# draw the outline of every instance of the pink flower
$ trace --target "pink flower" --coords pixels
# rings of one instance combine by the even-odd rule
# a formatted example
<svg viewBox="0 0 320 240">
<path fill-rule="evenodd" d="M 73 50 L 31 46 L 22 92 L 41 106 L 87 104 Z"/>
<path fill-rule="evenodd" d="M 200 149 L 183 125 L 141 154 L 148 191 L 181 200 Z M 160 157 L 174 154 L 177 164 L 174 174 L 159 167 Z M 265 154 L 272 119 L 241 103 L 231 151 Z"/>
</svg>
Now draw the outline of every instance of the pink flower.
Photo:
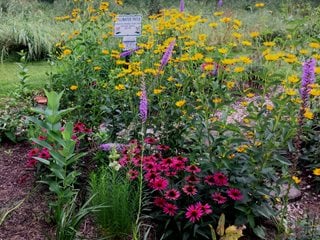
<svg viewBox="0 0 320 240">
<path fill-rule="evenodd" d="M 227 186 L 228 184 L 228 180 L 227 175 L 226 177 L 223 173 L 219 172 L 216 172 L 218 173 L 214 173 L 213 177 L 214 179 L 215 185 L 220 186 Z"/>
<path fill-rule="evenodd" d="M 212 213 L 212 211 L 211 207 L 208 203 L 204 204 L 203 204 L 199 202 L 197 203 L 196 204 L 197 208 L 198 207 L 203 211 L 204 215 L 207 215 Z"/>
<path fill-rule="evenodd" d="M 169 189 L 171 190 L 167 190 L 165 193 L 165 198 L 171 200 L 177 200 L 180 196 L 180 192 L 178 190 L 174 189 Z"/>
<path fill-rule="evenodd" d="M 213 175 L 209 175 L 204 177 L 204 182 L 210 186 L 214 185 L 215 184 L 215 180 Z"/>
<path fill-rule="evenodd" d="M 198 173 L 202 170 L 200 168 L 194 165 L 191 165 L 186 167 L 186 171 L 195 174 L 193 173 Z"/>
<path fill-rule="evenodd" d="M 185 194 L 189 196 L 192 196 L 196 194 L 197 192 L 197 191 L 196 187 L 195 187 L 191 185 L 185 185 L 182 189 Z"/>
<path fill-rule="evenodd" d="M 188 219 L 192 222 L 194 223 L 195 222 L 200 220 L 200 219 L 203 215 L 204 214 L 203 211 L 199 205 L 198 207 L 196 203 L 195 205 L 190 205 L 187 209 L 187 211 L 185 215 L 187 219 Z"/>
<path fill-rule="evenodd" d="M 136 170 L 130 169 L 127 174 L 127 175 L 131 181 L 132 180 L 133 180 L 137 178 L 139 174 L 140 173 Z"/>
<path fill-rule="evenodd" d="M 144 139 L 144 142 L 147 144 L 151 144 L 152 145 L 157 143 L 158 142 L 155 138 L 149 137 L 148 137 Z"/>
<path fill-rule="evenodd" d="M 212 199 L 219 204 L 224 204 L 227 200 L 227 198 L 223 196 L 220 192 L 216 192 L 212 194 Z"/>
<path fill-rule="evenodd" d="M 28 157 L 31 158 L 36 155 L 40 152 L 40 149 L 36 148 L 31 149 L 28 153 Z"/>
<path fill-rule="evenodd" d="M 158 177 L 156 178 L 155 178 L 152 184 L 152 188 L 155 190 L 165 190 L 167 187 L 169 183 L 168 184 L 168 180 L 162 177 Z"/>
<path fill-rule="evenodd" d="M 39 154 L 38 157 L 45 159 L 49 159 L 51 156 L 48 149 L 47 148 L 43 148 Z"/>
<path fill-rule="evenodd" d="M 240 190 L 236 188 L 231 188 L 227 190 L 227 193 L 230 198 L 236 201 L 239 201 L 243 199 L 243 196 Z"/>
<path fill-rule="evenodd" d="M 162 197 L 155 197 L 153 202 L 155 206 L 157 206 L 161 208 L 165 207 L 163 206 L 168 202 Z"/>
<path fill-rule="evenodd" d="M 35 159 L 31 159 L 33 158 L 29 159 L 28 159 L 26 163 L 26 167 L 31 168 L 35 167 L 38 161 Z"/>
<path fill-rule="evenodd" d="M 75 123 L 73 128 L 73 132 L 77 133 L 80 132 L 81 132 L 81 133 L 85 131 L 86 128 L 84 123 L 78 122 L 79 123 Z"/>
<path fill-rule="evenodd" d="M 38 135 L 38 139 L 41 141 L 43 141 L 47 139 L 47 137 L 45 136 L 40 135 L 39 137 Z"/>
<path fill-rule="evenodd" d="M 167 151 L 171 148 L 169 146 L 165 145 L 157 145 L 156 148 L 157 150 L 162 151 Z"/>
<path fill-rule="evenodd" d="M 169 203 L 165 203 L 163 208 L 163 212 L 171 216 L 177 215 L 176 214 L 178 207 L 176 205 Z"/>
<path fill-rule="evenodd" d="M 192 184 L 196 184 L 200 183 L 200 179 L 194 175 L 190 175 L 190 176 L 185 177 L 185 179 L 188 183 Z"/>
</svg>

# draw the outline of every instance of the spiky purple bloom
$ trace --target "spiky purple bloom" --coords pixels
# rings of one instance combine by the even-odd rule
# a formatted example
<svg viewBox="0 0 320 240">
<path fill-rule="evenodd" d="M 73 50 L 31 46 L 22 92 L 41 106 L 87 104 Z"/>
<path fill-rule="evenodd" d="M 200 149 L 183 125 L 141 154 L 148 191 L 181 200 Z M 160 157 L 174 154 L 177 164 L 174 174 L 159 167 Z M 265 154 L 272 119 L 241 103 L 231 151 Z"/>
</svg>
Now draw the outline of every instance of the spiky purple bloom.
<svg viewBox="0 0 320 240">
<path fill-rule="evenodd" d="M 123 150 L 127 145 L 123 144 L 113 143 L 105 143 L 107 144 L 102 144 L 100 145 L 100 149 L 104 151 L 108 151 L 106 152 L 113 150 L 111 149 L 115 149 L 119 152 Z"/>
<path fill-rule="evenodd" d="M 184 0 L 180 0 L 180 12 L 184 12 L 185 5 Z"/>
<path fill-rule="evenodd" d="M 305 61 L 303 65 L 303 68 L 301 82 L 300 95 L 303 102 L 303 104 L 302 102 L 304 108 L 307 107 L 309 97 L 309 93 L 311 89 L 310 84 L 313 84 L 315 81 L 315 74 L 316 60 L 314 59 L 310 59 L 306 61 Z"/>
<path fill-rule="evenodd" d="M 147 119 L 148 109 L 148 105 L 146 89 L 145 83 L 146 82 L 142 81 L 141 88 L 142 93 L 140 97 L 139 113 L 142 123 L 145 123 Z"/>
<path fill-rule="evenodd" d="M 223 5 L 223 0 L 218 0 L 217 6 L 220 7 L 224 6 Z"/>
<path fill-rule="evenodd" d="M 162 70 L 166 64 L 167 64 L 170 59 L 172 55 L 173 50 L 175 45 L 176 39 L 174 39 L 174 41 L 173 39 L 167 48 L 161 60 L 161 64 L 159 68 L 159 70 Z"/>
<path fill-rule="evenodd" d="M 129 56 L 134 52 L 140 49 L 138 46 L 137 48 L 128 50 L 121 53 L 120 56 L 120 57 L 124 57 Z"/>
</svg>

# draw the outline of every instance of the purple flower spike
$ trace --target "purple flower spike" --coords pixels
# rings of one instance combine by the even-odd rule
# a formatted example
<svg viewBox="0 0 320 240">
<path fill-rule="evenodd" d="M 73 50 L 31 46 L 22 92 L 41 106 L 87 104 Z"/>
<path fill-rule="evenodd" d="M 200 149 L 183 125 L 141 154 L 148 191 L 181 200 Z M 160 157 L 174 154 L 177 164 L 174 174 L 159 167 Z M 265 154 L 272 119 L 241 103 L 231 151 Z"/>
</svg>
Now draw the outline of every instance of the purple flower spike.
<svg viewBox="0 0 320 240">
<path fill-rule="evenodd" d="M 172 55 L 173 50 L 175 45 L 176 40 L 174 39 L 169 45 L 166 50 L 161 60 L 161 64 L 159 68 L 159 70 L 162 70 L 166 64 L 167 64 L 170 59 Z"/>
<path fill-rule="evenodd" d="M 220 7 L 224 6 L 223 5 L 223 0 L 218 0 L 217 6 Z"/>
<path fill-rule="evenodd" d="M 135 49 L 128 50 L 121 53 L 120 56 L 120 57 L 124 57 L 129 56 L 134 52 L 138 50 L 139 50 L 139 48 L 135 48 Z"/>
<path fill-rule="evenodd" d="M 306 61 L 305 61 L 303 65 L 302 77 L 301 84 L 300 92 L 301 98 L 303 102 L 303 107 L 305 107 L 307 106 L 307 102 L 309 98 L 309 93 L 311 89 L 310 84 L 313 84 L 315 81 L 315 74 L 316 60 L 314 59 L 310 59 Z"/>
<path fill-rule="evenodd" d="M 142 93 L 140 97 L 140 99 L 139 112 L 142 123 L 145 123 L 147 119 L 148 109 L 148 105 L 146 89 L 145 83 L 146 82 L 142 81 L 141 88 Z"/>
<path fill-rule="evenodd" d="M 125 144 L 111 143 L 105 143 L 107 144 L 102 144 L 100 145 L 100 149 L 107 152 L 113 150 L 111 149 L 115 149 L 119 152 L 123 150 L 126 146 Z"/>
<path fill-rule="evenodd" d="M 180 0 L 180 12 L 184 12 L 185 5 L 184 0 Z"/>
</svg>

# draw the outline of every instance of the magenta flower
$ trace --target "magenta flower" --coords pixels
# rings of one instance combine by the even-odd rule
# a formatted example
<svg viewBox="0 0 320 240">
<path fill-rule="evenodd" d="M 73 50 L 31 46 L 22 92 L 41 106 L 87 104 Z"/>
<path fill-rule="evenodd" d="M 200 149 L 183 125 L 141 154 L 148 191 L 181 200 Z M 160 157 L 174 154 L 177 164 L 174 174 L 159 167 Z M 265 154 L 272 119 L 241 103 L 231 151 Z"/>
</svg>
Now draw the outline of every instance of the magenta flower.
<svg viewBox="0 0 320 240">
<path fill-rule="evenodd" d="M 204 215 L 207 215 L 212 213 L 212 211 L 211 206 L 207 203 L 203 204 L 199 202 L 195 204 L 197 205 L 196 206 L 200 208 L 203 212 Z"/>
<path fill-rule="evenodd" d="M 198 192 L 195 186 L 189 185 L 185 185 L 182 189 L 182 190 L 185 194 L 189 196 L 193 196 Z"/>
<path fill-rule="evenodd" d="M 197 221 L 201 220 L 200 219 L 203 215 L 204 214 L 202 209 L 201 206 L 197 206 L 197 204 L 193 205 L 190 205 L 187 209 L 185 216 L 190 221 L 194 223 Z"/>
<path fill-rule="evenodd" d="M 166 50 L 161 60 L 160 67 L 159 66 L 159 71 L 163 70 L 164 66 L 167 64 L 170 59 L 172 55 L 173 50 L 175 45 L 176 40 L 174 39 L 169 45 Z"/>
<path fill-rule="evenodd" d="M 48 149 L 47 148 L 43 148 L 39 154 L 38 157 L 45 159 L 49 159 L 51 156 Z"/>
<path fill-rule="evenodd" d="M 142 81 L 141 88 L 142 93 L 140 97 L 139 113 L 142 123 L 145 123 L 147 119 L 148 109 L 148 104 L 146 88 L 145 83 L 146 82 Z"/>
<path fill-rule="evenodd" d="M 186 171 L 195 174 L 193 173 L 197 173 L 201 172 L 201 169 L 198 167 L 194 165 L 191 165 L 186 167 Z"/>
<path fill-rule="evenodd" d="M 204 177 L 204 182 L 210 186 L 215 185 L 215 180 L 213 175 L 209 175 Z"/>
<path fill-rule="evenodd" d="M 220 186 L 227 186 L 228 184 L 228 180 L 227 175 L 226 177 L 223 173 L 219 172 L 215 172 L 217 173 L 214 173 L 213 177 L 214 179 L 215 185 Z"/>
<path fill-rule="evenodd" d="M 137 178 L 139 174 L 140 173 L 136 170 L 130 169 L 127 174 L 127 175 L 131 181 L 132 180 L 133 180 Z"/>
<path fill-rule="evenodd" d="M 220 192 L 216 192 L 212 194 L 212 199 L 219 204 L 224 204 L 227 200 L 227 198 L 223 196 Z"/>
<path fill-rule="evenodd" d="M 154 138 L 152 137 L 148 137 L 144 139 L 144 142 L 151 145 L 157 144 L 158 141 Z"/>
<path fill-rule="evenodd" d="M 29 168 L 34 168 L 36 165 L 38 161 L 35 159 L 31 159 L 33 158 L 29 159 L 28 159 L 26 163 L 26 167 Z"/>
<path fill-rule="evenodd" d="M 185 179 L 188 183 L 192 184 L 196 184 L 200 183 L 200 179 L 194 175 L 190 175 L 190 176 L 185 177 Z"/>
<path fill-rule="evenodd" d="M 38 148 L 34 148 L 30 150 L 27 155 L 28 155 L 29 158 L 31 158 L 38 154 L 40 151 L 40 149 Z"/>
<path fill-rule="evenodd" d="M 168 180 L 162 177 L 158 177 L 156 178 L 155 178 L 152 184 L 152 188 L 155 190 L 165 190 L 167 187 L 169 183 L 168 184 Z"/>
<path fill-rule="evenodd" d="M 177 214 L 176 213 L 178 209 L 179 208 L 175 205 L 170 203 L 165 203 L 163 207 L 163 212 L 169 215 L 169 216 L 173 216 Z"/>
<path fill-rule="evenodd" d="M 159 207 L 161 208 L 165 207 L 163 206 L 168 202 L 162 197 L 155 197 L 153 203 L 154 205 Z"/>
<path fill-rule="evenodd" d="M 129 56 L 136 51 L 140 49 L 139 47 L 125 51 L 120 54 L 120 59 L 121 57 L 125 57 Z"/>
<path fill-rule="evenodd" d="M 180 0 L 180 10 L 179 8 L 180 12 L 184 12 L 185 5 L 184 0 Z"/>
<path fill-rule="evenodd" d="M 227 190 L 227 195 L 232 199 L 236 201 L 239 201 L 243 199 L 243 196 L 240 190 L 236 188 L 231 188 Z"/>
<path fill-rule="evenodd" d="M 170 200 L 174 200 L 174 201 L 178 199 L 180 196 L 180 192 L 178 190 L 174 189 L 169 189 L 171 190 L 167 190 L 165 193 L 165 198 Z"/>
</svg>

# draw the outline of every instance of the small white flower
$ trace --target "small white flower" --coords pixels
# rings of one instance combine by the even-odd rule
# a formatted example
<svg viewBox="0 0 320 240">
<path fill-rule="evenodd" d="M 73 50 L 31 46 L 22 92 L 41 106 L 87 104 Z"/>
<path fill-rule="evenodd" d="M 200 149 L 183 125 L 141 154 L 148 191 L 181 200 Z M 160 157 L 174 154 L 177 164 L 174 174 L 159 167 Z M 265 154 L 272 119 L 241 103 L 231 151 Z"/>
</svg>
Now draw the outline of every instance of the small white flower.
<svg viewBox="0 0 320 240">
<path fill-rule="evenodd" d="M 117 161 L 113 161 L 109 163 L 109 167 L 115 169 L 113 170 L 120 171 L 118 170 L 122 167 L 121 166 Z"/>
</svg>

